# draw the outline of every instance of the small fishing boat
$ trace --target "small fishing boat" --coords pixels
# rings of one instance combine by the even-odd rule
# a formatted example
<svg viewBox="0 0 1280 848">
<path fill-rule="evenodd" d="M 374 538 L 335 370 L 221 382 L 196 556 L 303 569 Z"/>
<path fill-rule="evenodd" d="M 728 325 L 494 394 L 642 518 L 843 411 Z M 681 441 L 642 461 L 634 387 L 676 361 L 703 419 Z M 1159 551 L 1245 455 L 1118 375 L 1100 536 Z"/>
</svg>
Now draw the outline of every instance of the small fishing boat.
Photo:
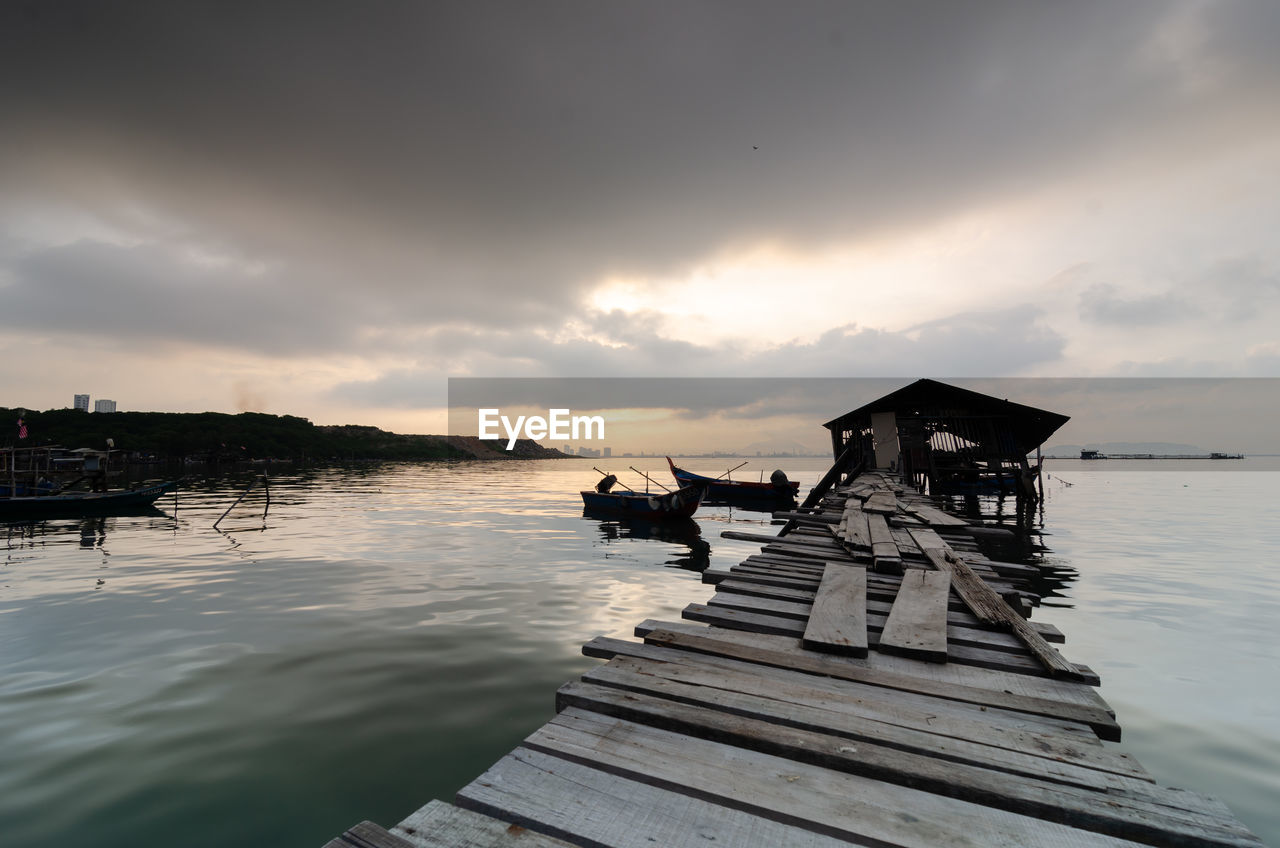
<svg viewBox="0 0 1280 848">
<path fill-rule="evenodd" d="M 691 472 L 676 466 L 668 455 L 667 460 L 674 479 L 682 486 L 698 484 L 708 486 L 707 499 L 731 503 L 747 500 L 762 500 L 794 499 L 799 489 L 799 482 L 788 480 L 781 470 L 774 471 L 769 481 L 753 482 L 709 477 Z"/>
<path fill-rule="evenodd" d="M 611 474 L 605 476 L 594 490 L 581 491 L 585 509 L 591 512 L 653 520 L 662 520 L 674 518 L 689 518 L 695 513 L 705 496 L 705 486 L 697 485 L 684 486 L 674 491 L 650 494 L 623 489 L 619 490 L 611 489 L 618 479 Z"/>
<path fill-rule="evenodd" d="M 116 451 L 100 451 L 84 449 L 70 451 L 54 446 L 36 448 L 0 448 L 0 519 L 111 514 L 149 507 L 163 495 L 177 488 L 176 480 L 133 488 L 109 490 L 107 486 L 109 462 Z M 74 489 L 78 484 L 88 484 L 90 491 Z"/>
<path fill-rule="evenodd" d="M 40 495 L 23 495 L 0 498 L 0 518 L 20 518 L 111 514 L 150 506 L 163 495 L 174 490 L 178 484 L 176 480 L 134 489 L 102 492 L 80 492 Z"/>
</svg>

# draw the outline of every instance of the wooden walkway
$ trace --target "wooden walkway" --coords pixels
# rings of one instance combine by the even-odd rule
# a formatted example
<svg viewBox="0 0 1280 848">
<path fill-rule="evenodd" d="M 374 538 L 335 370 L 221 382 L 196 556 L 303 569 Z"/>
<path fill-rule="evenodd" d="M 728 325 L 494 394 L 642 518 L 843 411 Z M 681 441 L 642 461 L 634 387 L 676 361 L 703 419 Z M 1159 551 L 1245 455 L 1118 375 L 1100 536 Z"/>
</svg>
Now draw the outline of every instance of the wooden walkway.
<svg viewBox="0 0 1280 848">
<path fill-rule="evenodd" d="M 1026 620 L 1028 567 L 986 560 L 973 542 L 973 528 L 873 472 L 832 490 L 816 509 L 798 514 L 785 536 L 723 533 L 761 543 L 761 551 L 726 571 L 708 570 L 703 579 L 716 587 L 708 603 L 688 606 L 681 622 L 644 621 L 635 629 L 639 642 L 599 637 L 584 646 L 584 654 L 609 660 L 557 692 L 557 716 L 446 803 L 434 801 L 388 831 L 365 821 L 332 841 L 325 848 L 480 848 L 484 846 L 806 846 L 1074 846 L 1080 845 L 1261 846 L 1221 801 L 1157 785 L 1137 761 L 1103 742 L 1121 738 L 1114 715 L 1095 690 L 1096 674 L 1065 659 L 1053 645 L 1065 641 L 1056 627 Z"/>
</svg>

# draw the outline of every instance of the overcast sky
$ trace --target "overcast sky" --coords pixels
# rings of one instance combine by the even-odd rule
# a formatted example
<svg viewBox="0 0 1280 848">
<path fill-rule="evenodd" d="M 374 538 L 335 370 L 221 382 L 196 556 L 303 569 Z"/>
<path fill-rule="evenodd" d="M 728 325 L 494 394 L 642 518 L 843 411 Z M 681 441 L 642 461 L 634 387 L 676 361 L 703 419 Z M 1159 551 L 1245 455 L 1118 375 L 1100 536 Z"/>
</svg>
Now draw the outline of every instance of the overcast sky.
<svg viewBox="0 0 1280 848">
<path fill-rule="evenodd" d="M 448 376 L 703 376 L 726 377 L 1280 376 L 1280 5 L 1273 2 L 682 2 L 56 3 L 0 4 L 0 406 L 67 407 L 77 391 L 116 399 L 121 409 L 262 411 L 411 432 L 442 432 Z"/>
</svg>

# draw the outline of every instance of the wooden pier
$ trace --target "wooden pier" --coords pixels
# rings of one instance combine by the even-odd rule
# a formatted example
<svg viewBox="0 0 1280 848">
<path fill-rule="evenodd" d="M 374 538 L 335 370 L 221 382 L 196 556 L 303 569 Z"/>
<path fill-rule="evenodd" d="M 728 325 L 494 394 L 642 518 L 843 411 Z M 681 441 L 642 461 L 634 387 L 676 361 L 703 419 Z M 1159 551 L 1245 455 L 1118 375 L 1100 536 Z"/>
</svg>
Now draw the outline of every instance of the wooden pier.
<svg viewBox="0 0 1280 848">
<path fill-rule="evenodd" d="M 978 549 L 973 528 L 882 473 L 865 472 L 839 484 L 837 474 L 795 513 L 780 535 L 724 533 L 761 543 L 761 550 L 728 570 L 708 570 L 703 577 L 715 590 L 706 603 L 689 605 L 680 622 L 644 621 L 636 629 L 637 641 L 598 637 L 582 651 L 608 661 L 557 692 L 557 716 L 458 793 L 452 804 L 433 801 L 388 831 L 365 821 L 330 842 L 326 848 L 426 848 L 498 846 L 807 846 L 1258 846 L 1262 844 L 1219 800 L 1160 786 L 1132 757 L 1103 742 L 1120 740 L 1120 725 L 1097 691 L 1093 670 L 1069 661 L 1054 647 L 1065 639 L 1053 625 L 1028 620 L 1030 567 L 987 559 Z"/>
</svg>

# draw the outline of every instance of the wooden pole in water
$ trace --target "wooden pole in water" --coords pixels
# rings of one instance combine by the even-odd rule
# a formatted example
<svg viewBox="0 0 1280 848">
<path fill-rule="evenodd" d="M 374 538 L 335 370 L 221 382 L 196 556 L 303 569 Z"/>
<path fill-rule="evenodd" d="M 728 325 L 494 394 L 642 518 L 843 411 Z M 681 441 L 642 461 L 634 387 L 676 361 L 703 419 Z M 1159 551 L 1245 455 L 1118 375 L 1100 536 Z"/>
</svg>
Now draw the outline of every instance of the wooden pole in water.
<svg viewBox="0 0 1280 848">
<path fill-rule="evenodd" d="M 1036 453 L 1037 459 L 1037 482 L 1040 500 L 1042 503 L 1044 499 L 1043 482 L 1043 461 L 1041 447 L 1037 445 Z"/>
<path fill-rule="evenodd" d="M 245 498 L 258 482 L 259 477 L 255 477 L 254 479 L 240 496 L 231 504 L 218 520 L 214 522 L 213 527 L 216 530 L 221 521 Z M 269 489 L 267 486 L 267 476 L 263 473 L 260 477 L 266 490 L 266 501 L 263 518 L 265 527 L 265 521 L 270 502 Z"/>
</svg>

